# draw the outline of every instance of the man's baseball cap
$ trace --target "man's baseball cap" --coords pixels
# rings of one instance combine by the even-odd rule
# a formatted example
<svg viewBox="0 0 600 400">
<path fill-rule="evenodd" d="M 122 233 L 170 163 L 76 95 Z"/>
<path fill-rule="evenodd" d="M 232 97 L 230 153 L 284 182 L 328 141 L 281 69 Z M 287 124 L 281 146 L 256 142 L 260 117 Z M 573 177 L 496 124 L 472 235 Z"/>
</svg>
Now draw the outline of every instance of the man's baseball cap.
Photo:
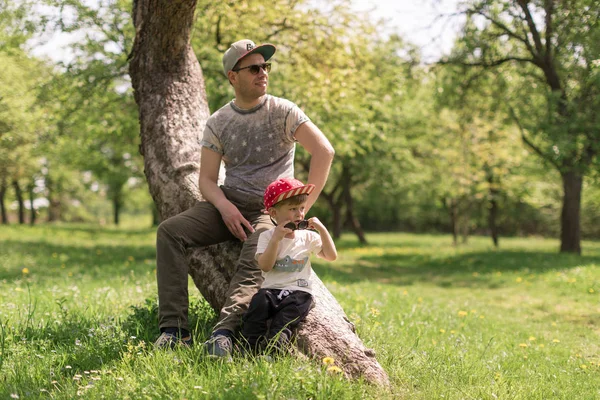
<svg viewBox="0 0 600 400">
<path fill-rule="evenodd" d="M 265 209 L 268 210 L 276 204 L 288 198 L 302 194 L 310 194 L 315 189 L 315 185 L 311 184 L 304 185 L 301 181 L 293 178 L 280 178 L 269 185 L 265 191 L 264 198 Z"/>
<path fill-rule="evenodd" d="M 276 51 L 276 47 L 273 45 L 268 43 L 257 46 L 253 41 L 246 39 L 233 43 L 229 49 L 223 54 L 223 66 L 225 75 L 227 76 L 228 72 L 233 69 L 237 62 L 246 56 L 250 54 L 258 53 L 263 55 L 265 62 L 271 58 Z"/>
</svg>

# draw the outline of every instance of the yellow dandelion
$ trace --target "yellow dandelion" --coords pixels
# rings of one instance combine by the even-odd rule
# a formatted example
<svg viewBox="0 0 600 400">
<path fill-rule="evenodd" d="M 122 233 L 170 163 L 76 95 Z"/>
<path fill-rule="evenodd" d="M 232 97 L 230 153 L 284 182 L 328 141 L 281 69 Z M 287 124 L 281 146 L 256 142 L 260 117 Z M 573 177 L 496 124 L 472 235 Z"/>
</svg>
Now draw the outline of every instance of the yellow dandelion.
<svg viewBox="0 0 600 400">
<path fill-rule="evenodd" d="M 576 278 L 571 278 L 567 281 L 570 283 L 575 283 L 576 282 Z"/>
<path fill-rule="evenodd" d="M 423 302 L 423 301 L 422 297 L 420 297 L 417 299 L 419 303 Z"/>
<path fill-rule="evenodd" d="M 474 314 L 478 312 L 474 309 L 473 309 L 469 311 Z"/>
<path fill-rule="evenodd" d="M 408 293 L 405 289 L 403 292 L 403 295 L 408 295 Z"/>
<path fill-rule="evenodd" d="M 594 289 L 592 288 L 591 288 L 587 291 L 590 293 L 594 293 Z"/>
<path fill-rule="evenodd" d="M 576 354 L 576 356 L 575 354 L 576 358 L 581 358 L 582 357 L 581 354 Z"/>
<path fill-rule="evenodd" d="M 335 363 L 335 360 L 331 357 L 326 357 L 321 361 L 326 365 L 331 365 Z"/>
<path fill-rule="evenodd" d="M 579 367 L 582 369 L 587 369 L 588 368 L 587 365 L 583 364 Z"/>
<path fill-rule="evenodd" d="M 464 317 L 468 315 L 468 312 L 466 311 L 462 311 L 462 310 L 458 312 L 458 316 L 460 317 Z"/>
<path fill-rule="evenodd" d="M 522 277 L 517 277 L 515 281 L 518 283 L 522 282 L 523 278 L 522 280 Z"/>
<path fill-rule="evenodd" d="M 451 330 L 450 332 L 451 334 L 455 334 L 457 332 L 455 330 Z"/>
<path fill-rule="evenodd" d="M 556 339 L 553 339 L 553 343 L 560 343 L 560 340 Z"/>
<path fill-rule="evenodd" d="M 544 348 L 546 346 L 543 344 L 539 344 L 540 349 L 541 348 Z"/>
<path fill-rule="evenodd" d="M 528 347 L 529 346 L 525 343 L 521 343 L 520 342 L 519 347 L 524 348 Z"/>
<path fill-rule="evenodd" d="M 556 322 L 552 322 L 551 325 L 553 326 L 557 326 L 557 323 Z"/>
<path fill-rule="evenodd" d="M 18 287 L 17 287 L 13 290 L 20 292 L 24 291 L 23 290 L 22 288 Z"/>
<path fill-rule="evenodd" d="M 439 331 L 440 333 L 444 333 L 447 331 L 444 329 L 440 329 Z"/>
<path fill-rule="evenodd" d="M 526 355 L 522 357 L 526 360 L 528 359 L 528 356 Z"/>
<path fill-rule="evenodd" d="M 480 319 L 484 319 L 486 317 L 484 315 L 480 315 L 479 317 Z"/>
<path fill-rule="evenodd" d="M 330 373 L 337 374 L 341 374 L 342 372 L 342 370 L 338 367 L 334 365 L 327 367 L 327 372 Z"/>
<path fill-rule="evenodd" d="M 536 337 L 530 336 L 528 340 L 531 341 L 535 341 L 536 339 Z"/>
<path fill-rule="evenodd" d="M 372 316 L 376 317 L 377 316 L 381 313 L 380 312 L 378 309 L 372 307 L 370 310 Z"/>
<path fill-rule="evenodd" d="M 29 274 L 29 269 L 25 267 L 25 268 L 22 269 L 22 273 L 25 275 Z"/>
</svg>

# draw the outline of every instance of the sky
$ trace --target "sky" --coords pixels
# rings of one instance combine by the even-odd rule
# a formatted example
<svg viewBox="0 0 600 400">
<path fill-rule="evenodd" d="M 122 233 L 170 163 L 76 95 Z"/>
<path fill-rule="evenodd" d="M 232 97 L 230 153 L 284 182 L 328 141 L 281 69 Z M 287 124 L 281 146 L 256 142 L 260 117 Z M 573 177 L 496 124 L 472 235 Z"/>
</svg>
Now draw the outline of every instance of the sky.
<svg viewBox="0 0 600 400">
<path fill-rule="evenodd" d="M 433 62 L 442 55 L 450 52 L 461 18 L 451 18 L 447 16 L 457 11 L 459 0 L 351 0 L 356 11 L 363 12 L 368 10 L 374 19 L 384 19 L 390 33 L 398 33 L 404 38 L 420 47 L 422 52 L 424 62 Z M 38 45 L 34 47 L 33 54 L 37 56 L 46 56 L 55 61 L 68 61 L 73 54 L 67 45 L 78 37 L 71 35 L 61 34 L 56 36 L 43 46 Z M 316 0 L 315 3 L 318 7 L 319 2 L 324 0 Z"/>
<path fill-rule="evenodd" d="M 420 47 L 423 55 L 423 62 L 434 61 L 442 55 L 448 53 L 451 49 L 462 18 L 448 16 L 457 12 L 459 0 L 351 0 L 357 11 L 370 10 L 373 17 L 384 19 L 391 31 L 399 33 L 402 37 Z"/>
</svg>

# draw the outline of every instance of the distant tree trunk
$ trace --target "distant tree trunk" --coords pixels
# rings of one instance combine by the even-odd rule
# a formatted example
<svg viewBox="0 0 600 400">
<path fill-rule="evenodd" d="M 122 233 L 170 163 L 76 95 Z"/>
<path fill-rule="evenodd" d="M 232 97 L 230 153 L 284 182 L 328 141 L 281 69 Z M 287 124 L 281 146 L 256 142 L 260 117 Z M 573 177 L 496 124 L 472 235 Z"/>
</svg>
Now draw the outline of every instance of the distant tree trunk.
<svg viewBox="0 0 600 400">
<path fill-rule="evenodd" d="M 60 200 L 55 194 L 55 184 L 53 179 L 48 175 L 47 175 L 45 180 L 45 184 L 47 189 L 49 205 L 48 206 L 48 213 L 47 222 L 55 222 L 60 220 L 61 214 L 61 205 Z"/>
<path fill-rule="evenodd" d="M 561 215 L 561 246 L 560 251 L 581 254 L 580 239 L 580 220 L 581 196 L 583 180 L 583 176 L 572 170 L 561 174 L 563 185 L 564 194 L 563 201 L 563 205 Z"/>
<path fill-rule="evenodd" d="M 330 209 L 332 213 L 332 221 L 331 232 L 332 238 L 336 240 L 341 237 L 343 221 L 342 220 L 342 195 L 337 193 L 341 187 L 340 182 L 338 184 L 330 193 L 326 193 L 324 190 L 321 194 L 321 198 L 324 198 L 328 204 Z"/>
<path fill-rule="evenodd" d="M 160 218 L 155 203 L 153 202 L 151 206 L 152 220 L 152 226 L 158 226 L 160 222 Z"/>
<path fill-rule="evenodd" d="M 450 220 L 450 226 L 452 234 L 453 240 L 453 245 L 456 246 L 458 245 L 459 226 L 457 205 L 455 199 L 451 198 L 444 198 L 442 202 L 445 208 L 448 213 Z"/>
<path fill-rule="evenodd" d="M 5 197 L 7 190 L 6 180 L 4 179 L 3 179 L 0 184 L 0 213 L 2 220 L 2 224 L 7 225 L 9 224 L 7 213 L 7 211 L 5 201 Z"/>
<path fill-rule="evenodd" d="M 19 224 L 25 224 L 25 210 L 23 194 L 19 184 L 17 180 L 13 180 L 12 184 L 15 191 L 15 195 L 18 203 L 18 218 Z"/>
<path fill-rule="evenodd" d="M 497 199 L 499 191 L 493 186 L 494 182 L 493 175 L 488 174 L 489 192 L 489 204 L 488 223 L 492 240 L 495 248 L 498 248 L 499 244 L 497 224 L 498 207 L 498 203 Z"/>
<path fill-rule="evenodd" d="M 145 171 L 151 194 L 163 219 L 187 209 L 201 197 L 197 186 L 200 152 L 199 139 L 209 114 L 201 68 L 190 45 L 196 0 L 133 0 L 133 19 L 136 35 L 130 58 L 130 72 L 135 99 L 139 107 L 141 135 L 141 152 L 144 157 Z M 343 311 L 321 282 L 317 280 L 314 291 L 316 306 L 309 314 L 303 328 L 299 329 L 298 340 L 301 349 L 315 357 L 333 356 L 347 375 L 353 377 L 364 376 L 366 380 L 384 385 L 389 384 L 388 377 L 370 351 L 355 334 Z M 201 293 L 217 312 L 221 309 L 241 245 L 233 241 L 214 246 L 192 249 L 188 252 L 189 272 Z"/>
<path fill-rule="evenodd" d="M 120 222 L 121 201 L 121 199 L 117 197 L 116 196 L 113 200 L 113 220 L 114 224 L 118 226 Z"/>
<path fill-rule="evenodd" d="M 120 222 L 120 215 L 123 203 L 123 184 L 117 183 L 113 183 L 110 190 L 112 199 L 113 213 L 113 222 L 117 227 Z"/>
<path fill-rule="evenodd" d="M 359 240 L 360 244 L 367 244 L 367 241 L 359 221 L 354 214 L 353 205 L 354 207 L 353 200 L 351 193 L 351 187 L 352 183 L 350 170 L 348 166 L 344 164 L 342 171 L 342 194 L 346 208 L 346 220 L 352 228 Z"/>
<path fill-rule="evenodd" d="M 34 205 L 35 195 L 34 190 L 35 186 L 36 185 L 32 184 L 28 186 L 29 199 L 30 203 L 30 224 L 31 226 L 35 225 L 36 217 L 36 211 Z"/>
</svg>

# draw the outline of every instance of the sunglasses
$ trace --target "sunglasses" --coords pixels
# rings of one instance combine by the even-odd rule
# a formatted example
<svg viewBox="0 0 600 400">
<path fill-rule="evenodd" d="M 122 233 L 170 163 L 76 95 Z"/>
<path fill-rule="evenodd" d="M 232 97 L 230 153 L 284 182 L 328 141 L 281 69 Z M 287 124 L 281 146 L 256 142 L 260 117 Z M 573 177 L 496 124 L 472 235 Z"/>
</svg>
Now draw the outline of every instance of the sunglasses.
<svg viewBox="0 0 600 400">
<path fill-rule="evenodd" d="M 293 230 L 303 230 L 308 228 L 309 224 L 307 220 L 303 220 L 297 223 L 299 224 L 297 224 L 293 221 L 288 223 L 283 227 Z"/>
<path fill-rule="evenodd" d="M 245 69 L 249 69 L 249 72 L 253 75 L 257 75 L 259 72 L 261 68 L 267 73 L 269 73 L 271 69 L 271 63 L 265 63 L 261 64 L 255 64 L 247 66 L 242 68 L 234 69 L 231 71 L 238 72 Z"/>
</svg>

